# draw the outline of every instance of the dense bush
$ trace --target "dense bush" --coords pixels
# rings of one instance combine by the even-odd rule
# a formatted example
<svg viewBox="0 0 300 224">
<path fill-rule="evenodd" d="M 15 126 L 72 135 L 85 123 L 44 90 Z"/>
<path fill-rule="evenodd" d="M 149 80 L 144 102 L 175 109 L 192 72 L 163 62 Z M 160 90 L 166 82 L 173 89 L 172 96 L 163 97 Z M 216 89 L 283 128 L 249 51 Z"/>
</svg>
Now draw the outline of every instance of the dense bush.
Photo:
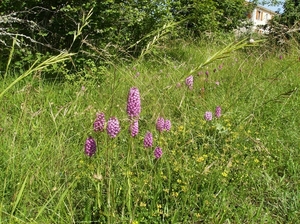
<svg viewBox="0 0 300 224">
<path fill-rule="evenodd" d="M 40 52 L 44 52 L 55 49 L 69 49 L 71 45 L 73 51 L 77 52 L 80 47 L 87 42 L 98 48 L 103 48 L 108 45 L 134 53 L 138 53 L 147 44 L 147 40 L 139 41 L 146 36 L 166 24 L 176 21 L 184 21 L 181 26 L 177 26 L 177 32 L 182 29 L 191 31 L 194 35 L 200 35 L 204 31 L 230 31 L 237 26 L 246 18 L 250 5 L 245 6 L 245 0 L 224 1 L 216 0 L 178 0 L 167 2 L 161 0 L 147 1 L 148 0 L 133 1 L 129 2 L 124 0 L 108 0 L 102 1 L 90 0 L 70 1 L 66 2 L 61 0 L 47 1 L 32 0 L 26 2 L 18 0 L 4 0 L 0 6 L 1 16 L 8 15 L 15 19 L 8 20 L 6 23 L 0 23 L 5 28 L 13 34 L 17 33 L 22 34 L 25 42 L 34 42 L 33 47 Z M 84 29 L 82 37 L 73 44 L 73 36 L 83 15 L 93 8 L 93 12 L 89 26 Z M 139 46 L 135 45 L 139 42 Z"/>
<path fill-rule="evenodd" d="M 165 37 L 170 38 L 179 37 L 184 38 L 188 36 L 195 38 L 204 36 L 208 33 L 228 33 L 241 24 L 246 17 L 247 13 L 252 10 L 256 1 L 252 1 L 254 4 L 245 4 L 245 0 L 175 0 L 167 2 L 160 0 L 149 1 L 145 0 L 134 1 L 118 0 L 106 0 L 102 1 L 92 0 L 71 0 L 67 2 L 61 0 L 47 1 L 33 0 L 27 1 L 13 0 L 2 0 L 0 7 L 0 42 L 7 46 L 0 50 L 0 61 L 4 62 L 0 67 L 0 71 L 4 71 L 7 59 L 10 54 L 13 37 L 17 42 L 12 61 L 16 62 L 21 61 L 23 65 L 27 63 L 28 67 L 37 57 L 37 53 L 43 55 L 48 54 L 52 55 L 64 50 L 77 53 L 72 62 L 50 72 L 53 75 L 64 73 L 64 77 L 71 77 L 75 74 L 81 77 L 90 77 L 91 71 L 101 67 L 100 72 L 91 72 L 99 77 L 103 72 L 102 66 L 108 63 L 128 57 L 138 57 L 154 51 L 154 46 Z M 89 14 L 92 8 L 93 13 Z"/>
</svg>

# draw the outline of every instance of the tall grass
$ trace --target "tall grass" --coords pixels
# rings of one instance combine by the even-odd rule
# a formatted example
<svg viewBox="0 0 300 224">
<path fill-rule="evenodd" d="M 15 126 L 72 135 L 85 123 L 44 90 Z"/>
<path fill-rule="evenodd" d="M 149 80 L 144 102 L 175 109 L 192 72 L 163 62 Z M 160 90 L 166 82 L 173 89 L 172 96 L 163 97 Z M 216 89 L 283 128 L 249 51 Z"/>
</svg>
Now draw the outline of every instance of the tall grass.
<svg viewBox="0 0 300 224">
<path fill-rule="evenodd" d="M 266 52 L 262 58 L 258 50 L 231 52 L 229 57 L 209 63 L 204 61 L 225 47 L 218 45 L 199 45 L 195 43 L 186 42 L 181 45 L 176 44 L 166 50 L 165 60 L 155 61 L 139 60 L 130 64 L 116 64 L 112 70 L 108 69 L 102 83 L 86 82 L 84 86 L 67 83 L 49 83 L 37 76 L 15 83 L 1 100 L 0 133 L 1 170 L 0 177 L 1 200 L 0 223 L 202 223 L 297 223 L 299 215 L 299 138 L 299 82 L 299 58 L 295 55 L 283 55 L 282 59 Z M 141 92 L 142 111 L 140 116 L 138 137 L 132 138 L 129 133 L 129 122 L 126 112 L 127 91 L 134 86 Z M 105 132 L 95 133 L 92 127 L 97 111 L 103 111 L 107 118 L 114 116 L 120 120 L 121 132 L 112 140 Z M 97 152 L 92 158 L 84 155 L 84 142 L 89 135 L 97 140 Z M 159 133 L 155 128 L 156 119 L 161 116 L 170 119 L 172 123 L 171 131 Z M 215 110 L 216 106 L 222 106 L 222 116 L 209 121 L 204 120 L 204 112 Z M 148 150 L 143 147 L 143 138 L 147 131 L 153 132 L 154 146 Z M 191 73 L 194 77 L 193 89 L 186 88 L 185 79 Z M 152 152 L 157 145 L 163 149 L 163 156 L 157 160 Z M 6 84 L 1 84 L 0 93 L 6 88 Z M 196 69 L 202 62 L 206 66 Z M 5 83 L 13 81 L 7 76 Z"/>
</svg>

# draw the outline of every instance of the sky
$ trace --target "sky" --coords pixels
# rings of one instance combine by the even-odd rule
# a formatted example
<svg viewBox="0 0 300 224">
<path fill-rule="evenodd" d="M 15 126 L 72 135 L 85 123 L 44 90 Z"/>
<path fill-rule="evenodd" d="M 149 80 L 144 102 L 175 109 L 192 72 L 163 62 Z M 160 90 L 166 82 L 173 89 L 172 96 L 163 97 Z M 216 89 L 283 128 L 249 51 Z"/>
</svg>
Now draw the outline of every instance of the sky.
<svg viewBox="0 0 300 224">
<path fill-rule="evenodd" d="M 273 11 L 277 11 L 279 9 L 281 10 L 278 12 L 283 13 L 283 5 L 275 6 L 261 5 L 264 6 L 266 8 L 267 8 Z"/>
<path fill-rule="evenodd" d="M 273 11 L 277 11 L 279 9 L 281 10 L 278 12 L 283 13 L 283 9 L 282 6 L 273 6 L 263 5 L 264 7 Z"/>
</svg>

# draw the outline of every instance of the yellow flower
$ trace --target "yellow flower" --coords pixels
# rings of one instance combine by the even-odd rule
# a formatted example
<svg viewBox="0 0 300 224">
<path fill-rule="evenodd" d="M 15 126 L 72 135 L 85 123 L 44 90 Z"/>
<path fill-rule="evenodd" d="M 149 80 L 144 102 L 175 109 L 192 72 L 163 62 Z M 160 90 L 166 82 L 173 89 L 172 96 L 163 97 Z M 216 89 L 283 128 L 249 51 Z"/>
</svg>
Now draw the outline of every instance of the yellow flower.
<svg viewBox="0 0 300 224">
<path fill-rule="evenodd" d="M 196 213 L 195 215 L 198 219 L 199 218 L 201 217 L 200 213 Z"/>
<path fill-rule="evenodd" d="M 183 192 L 187 192 L 187 186 L 183 185 L 182 187 L 181 185 L 181 189 Z"/>
<path fill-rule="evenodd" d="M 225 177 L 229 176 L 228 175 L 228 173 L 229 172 L 226 171 L 222 172 L 222 176 Z"/>
<path fill-rule="evenodd" d="M 203 161 L 204 161 L 204 157 L 202 156 L 201 156 L 197 159 L 197 163 L 198 161 L 199 163 Z"/>
<path fill-rule="evenodd" d="M 182 132 L 184 128 L 185 127 L 181 125 L 181 126 L 178 127 L 178 131 L 181 132 Z"/>
<path fill-rule="evenodd" d="M 169 189 L 163 189 L 164 192 L 169 193 Z"/>
<path fill-rule="evenodd" d="M 140 207 L 146 207 L 146 204 L 144 202 L 140 202 Z"/>
<path fill-rule="evenodd" d="M 174 197 L 178 197 L 179 193 L 178 195 L 178 192 L 172 192 L 172 196 Z"/>
</svg>

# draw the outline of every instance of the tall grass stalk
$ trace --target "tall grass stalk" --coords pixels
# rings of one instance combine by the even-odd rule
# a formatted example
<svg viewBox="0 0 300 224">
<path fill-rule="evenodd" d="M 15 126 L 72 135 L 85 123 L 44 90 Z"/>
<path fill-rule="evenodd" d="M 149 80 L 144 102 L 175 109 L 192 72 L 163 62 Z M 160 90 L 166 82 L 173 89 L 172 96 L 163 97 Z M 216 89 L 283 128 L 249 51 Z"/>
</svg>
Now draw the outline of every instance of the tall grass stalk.
<svg viewBox="0 0 300 224">
<path fill-rule="evenodd" d="M 8 73 L 9 67 L 11 62 L 11 58 L 12 59 L 15 46 L 15 45 L 17 41 L 17 36 L 13 38 L 12 46 L 10 52 L 7 64 L 6 63 L 6 68 L 4 76 L 5 79 Z"/>
<path fill-rule="evenodd" d="M 33 73 L 40 71 L 51 65 L 59 63 L 70 59 L 70 57 L 74 55 L 73 53 L 63 52 L 58 55 L 54 56 L 52 56 L 44 61 L 40 63 L 38 59 L 31 65 L 29 69 L 20 76 L 17 78 L 3 90 L 0 94 L 0 101 L 1 99 L 7 91 L 9 91 L 14 85 L 20 81 Z"/>
<path fill-rule="evenodd" d="M 235 43 L 236 42 L 232 42 L 232 43 L 227 45 L 222 49 L 218 51 L 214 54 L 213 55 L 208 57 L 207 60 L 200 64 L 196 67 L 190 70 L 188 74 L 189 75 L 193 74 L 203 68 L 203 67 L 208 65 L 218 60 L 224 59 L 231 56 L 233 53 L 234 52 L 247 47 L 255 47 L 259 46 L 259 43 L 263 42 L 263 40 L 259 40 L 254 42 L 255 43 L 249 43 L 249 42 L 248 38 L 245 38 L 241 40 Z"/>
<path fill-rule="evenodd" d="M 19 190 L 17 196 L 16 194 L 16 199 L 13 203 L 13 204 L 11 212 L 11 214 L 12 218 L 14 214 L 21 199 L 24 194 L 24 190 L 27 183 L 28 175 L 27 175 L 24 180 Z"/>
</svg>

